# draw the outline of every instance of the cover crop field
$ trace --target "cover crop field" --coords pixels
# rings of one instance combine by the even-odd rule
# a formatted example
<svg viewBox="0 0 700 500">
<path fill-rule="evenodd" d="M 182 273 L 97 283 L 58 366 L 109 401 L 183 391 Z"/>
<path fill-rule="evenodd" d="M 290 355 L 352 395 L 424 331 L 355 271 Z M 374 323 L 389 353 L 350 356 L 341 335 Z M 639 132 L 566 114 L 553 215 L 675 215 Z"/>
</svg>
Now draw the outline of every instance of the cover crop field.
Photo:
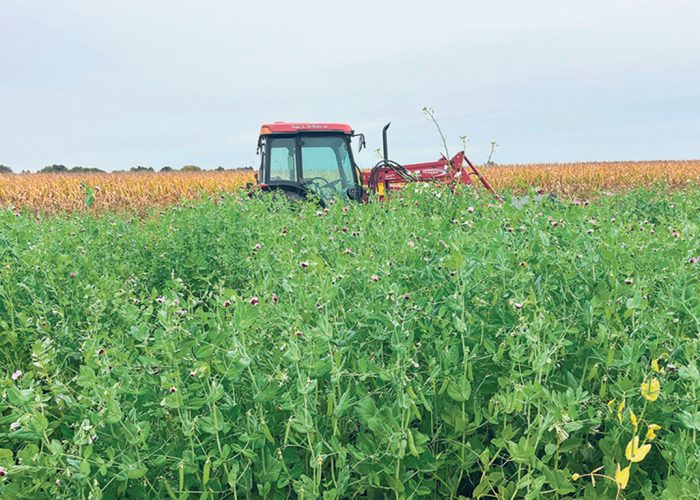
<svg viewBox="0 0 700 500">
<path fill-rule="evenodd" d="M 471 497 L 700 498 L 700 355 L 700 191 L 635 190 L 585 203 L 530 202 L 521 208 L 420 187 L 388 204 L 319 207 L 232 195 L 161 208 L 147 216 L 80 212 L 47 216 L 0 209 L 0 498 L 442 498 Z"/>
</svg>

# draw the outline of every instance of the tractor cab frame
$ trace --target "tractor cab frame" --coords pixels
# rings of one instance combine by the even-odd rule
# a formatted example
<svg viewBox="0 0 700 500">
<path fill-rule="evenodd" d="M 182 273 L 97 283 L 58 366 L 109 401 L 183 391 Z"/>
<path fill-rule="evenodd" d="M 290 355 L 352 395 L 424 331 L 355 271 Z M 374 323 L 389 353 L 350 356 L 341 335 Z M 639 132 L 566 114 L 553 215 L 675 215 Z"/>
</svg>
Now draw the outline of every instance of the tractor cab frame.
<svg viewBox="0 0 700 500">
<path fill-rule="evenodd" d="M 292 123 L 278 122 L 261 126 L 257 152 L 261 155 L 261 162 L 257 177 L 261 189 L 265 191 L 281 192 L 290 199 L 303 199 L 311 194 L 317 196 L 323 205 L 332 199 L 357 200 L 362 199 L 361 173 L 354 160 L 351 144 L 352 137 L 360 136 L 360 147 L 364 146 L 364 136 L 353 132 L 349 125 L 334 123 Z"/>
</svg>

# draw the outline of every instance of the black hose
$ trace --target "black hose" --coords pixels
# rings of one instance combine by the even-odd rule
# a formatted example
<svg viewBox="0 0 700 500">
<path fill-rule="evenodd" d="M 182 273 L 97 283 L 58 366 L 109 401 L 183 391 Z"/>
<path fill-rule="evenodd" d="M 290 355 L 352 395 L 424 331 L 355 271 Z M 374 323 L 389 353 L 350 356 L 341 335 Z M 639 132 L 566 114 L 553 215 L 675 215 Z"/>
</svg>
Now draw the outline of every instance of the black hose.
<svg viewBox="0 0 700 500">
<path fill-rule="evenodd" d="M 407 182 L 414 182 L 418 180 L 413 174 L 400 164 L 392 160 L 382 159 L 371 169 L 368 181 L 368 187 L 375 190 L 377 187 L 377 176 L 379 171 L 383 168 L 387 168 L 394 172 Z"/>
</svg>

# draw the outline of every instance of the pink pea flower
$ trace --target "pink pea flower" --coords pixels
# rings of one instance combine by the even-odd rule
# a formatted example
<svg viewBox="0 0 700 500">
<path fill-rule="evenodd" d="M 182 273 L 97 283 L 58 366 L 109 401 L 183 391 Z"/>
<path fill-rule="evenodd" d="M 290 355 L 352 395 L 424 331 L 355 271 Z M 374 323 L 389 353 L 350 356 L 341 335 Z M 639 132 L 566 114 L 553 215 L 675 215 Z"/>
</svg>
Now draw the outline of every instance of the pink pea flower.
<svg viewBox="0 0 700 500">
<path fill-rule="evenodd" d="M 24 374 L 21 370 L 16 370 L 11 376 L 12 380 L 15 381 L 23 378 Z"/>
<path fill-rule="evenodd" d="M 379 276 L 377 274 L 373 274 L 371 278 L 372 280 L 372 281 L 376 282 L 379 281 Z"/>
<path fill-rule="evenodd" d="M 253 296 L 250 300 L 250 304 L 254 306 L 258 305 L 259 301 L 259 298 L 257 296 Z"/>
<path fill-rule="evenodd" d="M 302 261 L 298 264 L 303 268 L 308 268 L 309 264 L 309 263 L 305 261 Z"/>
<path fill-rule="evenodd" d="M 273 303 L 277 303 L 279 300 L 279 298 L 277 294 L 275 293 L 273 293 L 271 298 Z"/>
</svg>

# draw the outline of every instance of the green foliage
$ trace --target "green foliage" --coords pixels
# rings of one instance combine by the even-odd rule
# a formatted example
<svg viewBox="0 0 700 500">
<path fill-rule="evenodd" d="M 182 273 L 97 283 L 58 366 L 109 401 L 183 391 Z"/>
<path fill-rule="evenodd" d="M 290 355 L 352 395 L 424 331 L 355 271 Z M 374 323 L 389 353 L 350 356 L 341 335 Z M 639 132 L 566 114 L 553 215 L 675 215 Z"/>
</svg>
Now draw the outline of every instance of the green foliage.
<svg viewBox="0 0 700 500">
<path fill-rule="evenodd" d="M 94 167 L 88 167 L 76 166 L 69 169 L 68 172 L 73 173 L 104 173 L 104 171 L 98 168 Z"/>
<path fill-rule="evenodd" d="M 75 166 L 71 168 L 67 168 L 66 166 L 54 164 L 54 165 L 47 166 L 41 169 L 38 173 L 79 173 L 77 174 L 86 173 L 104 173 L 104 171 L 98 168 L 94 167 L 89 167 Z"/>
<path fill-rule="evenodd" d="M 0 165 L 0 174 L 12 174 L 13 172 L 13 170 L 8 166 L 1 164 Z"/>
<path fill-rule="evenodd" d="M 180 171 L 185 172 L 197 172 L 202 170 L 199 166 L 193 165 L 184 165 L 180 170 Z"/>
<path fill-rule="evenodd" d="M 81 183 L 81 189 L 84 196 L 84 200 L 86 207 L 90 208 L 94 204 L 95 198 L 98 188 L 90 186 L 84 179 Z"/>
<path fill-rule="evenodd" d="M 645 461 L 633 464 L 624 496 L 651 498 L 698 497 L 700 485 L 698 334 L 700 327 L 700 266 L 687 261 L 700 253 L 699 226 L 700 192 L 677 194 L 640 192 L 603 199 L 589 206 L 531 202 L 521 208 L 429 190 L 383 204 L 332 206 L 327 212 L 309 203 L 288 207 L 283 199 L 227 197 L 163 210 L 143 219 L 112 215 L 73 214 L 44 219 L 0 211 L 0 468 L 0 498 L 312 498 L 459 497 L 539 498 L 543 496 L 612 497 L 618 489 L 612 481 L 572 480 L 572 474 L 603 468 L 612 477 L 634 432 L 629 422 L 630 408 L 639 416 L 641 433 L 649 422 L 662 426 Z M 661 381 L 661 396 L 649 402 L 640 395 L 640 383 L 654 375 Z M 607 402 L 627 401 L 621 424 Z M 651 360 L 659 359 L 661 373 L 651 373 Z"/>
<path fill-rule="evenodd" d="M 68 169 L 66 166 L 58 164 L 51 164 L 53 165 L 46 166 L 42 168 L 39 172 L 40 173 L 64 173 L 68 171 Z"/>
</svg>

